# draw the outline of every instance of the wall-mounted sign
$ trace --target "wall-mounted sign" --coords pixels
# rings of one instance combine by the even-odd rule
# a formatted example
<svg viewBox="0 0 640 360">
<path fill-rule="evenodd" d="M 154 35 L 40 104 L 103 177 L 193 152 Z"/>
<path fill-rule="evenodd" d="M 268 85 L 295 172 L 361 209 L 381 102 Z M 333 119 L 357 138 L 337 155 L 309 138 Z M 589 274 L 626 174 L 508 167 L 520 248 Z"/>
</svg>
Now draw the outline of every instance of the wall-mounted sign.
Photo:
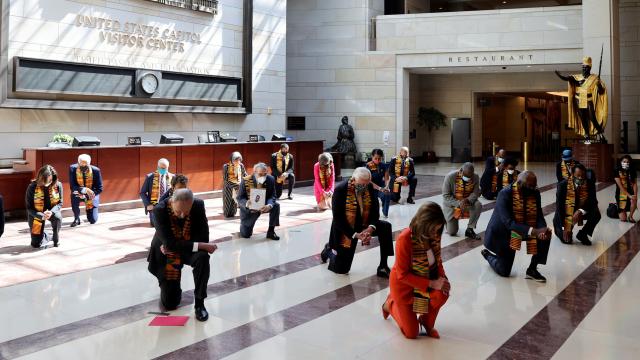
<svg viewBox="0 0 640 360">
<path fill-rule="evenodd" d="M 170 6 L 186 9 L 214 14 L 217 14 L 217 10 L 218 2 L 217 0 L 146 0 L 153 2 Z"/>
<path fill-rule="evenodd" d="M 479 65 L 486 64 L 484 65 L 503 64 L 514 64 L 533 63 L 534 59 L 534 55 L 530 54 L 516 53 L 512 54 L 508 53 L 504 53 L 490 54 L 484 53 L 482 54 L 462 54 L 458 56 L 448 56 L 448 62 L 452 64 L 470 64 Z"/>
</svg>

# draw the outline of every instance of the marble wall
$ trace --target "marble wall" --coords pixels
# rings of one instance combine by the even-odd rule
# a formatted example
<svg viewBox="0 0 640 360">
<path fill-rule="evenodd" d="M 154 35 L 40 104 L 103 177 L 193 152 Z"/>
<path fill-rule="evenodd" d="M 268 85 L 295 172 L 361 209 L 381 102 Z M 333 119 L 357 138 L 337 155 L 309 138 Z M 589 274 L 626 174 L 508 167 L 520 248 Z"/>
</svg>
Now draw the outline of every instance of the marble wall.
<svg viewBox="0 0 640 360">
<path fill-rule="evenodd" d="M 640 121 L 640 0 L 620 0 L 619 7 L 620 47 L 620 65 L 621 115 L 621 121 L 628 121 L 630 136 L 629 140 L 630 145 L 629 150 L 632 152 L 638 152 L 638 146 L 635 135 L 638 130 L 635 122 Z"/>
<path fill-rule="evenodd" d="M 214 16 L 140 0 L 3 0 L 8 6 L 8 42 L 7 57 L 20 56 L 48 59 L 191 72 L 240 77 L 242 68 L 242 0 L 219 0 L 219 14 Z M 125 144 L 128 136 L 139 136 L 157 143 L 161 133 L 173 132 L 184 136 L 186 142 L 196 142 L 198 134 L 211 130 L 227 132 L 244 140 L 251 134 L 260 134 L 270 138 L 274 132 L 285 133 L 286 79 L 286 0 L 254 0 L 253 20 L 253 115 L 241 115 L 173 113 L 152 113 L 25 109 L 0 109 L 0 158 L 22 157 L 22 147 L 45 146 L 54 133 L 62 132 L 72 135 L 96 135 L 106 145 Z M 101 41 L 100 29 L 77 25 L 77 15 L 118 20 L 123 27 L 126 22 L 158 26 L 161 33 L 166 29 L 200 34 L 200 43 L 184 42 L 184 51 L 149 50 L 145 47 L 114 46 Z"/>
</svg>

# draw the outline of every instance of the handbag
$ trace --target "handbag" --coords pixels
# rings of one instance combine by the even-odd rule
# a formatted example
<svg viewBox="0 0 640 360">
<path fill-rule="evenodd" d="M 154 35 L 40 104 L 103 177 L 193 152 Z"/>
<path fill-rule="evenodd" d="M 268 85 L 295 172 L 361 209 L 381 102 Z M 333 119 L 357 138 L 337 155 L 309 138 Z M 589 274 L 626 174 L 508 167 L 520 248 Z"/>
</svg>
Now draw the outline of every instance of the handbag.
<svg viewBox="0 0 640 360">
<path fill-rule="evenodd" d="M 617 204 L 615 203 L 609 203 L 606 213 L 609 218 L 618 219 L 618 213 L 619 213 Z"/>
</svg>

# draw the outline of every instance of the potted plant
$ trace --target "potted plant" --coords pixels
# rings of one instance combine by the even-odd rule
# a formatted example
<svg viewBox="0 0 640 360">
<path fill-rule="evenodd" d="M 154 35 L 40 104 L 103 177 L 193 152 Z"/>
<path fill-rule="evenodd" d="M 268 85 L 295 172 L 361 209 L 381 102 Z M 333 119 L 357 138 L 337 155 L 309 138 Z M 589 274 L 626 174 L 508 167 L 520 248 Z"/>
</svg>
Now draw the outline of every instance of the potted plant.
<svg viewBox="0 0 640 360">
<path fill-rule="evenodd" d="M 427 130 L 430 134 L 432 130 L 436 130 L 442 127 L 446 127 L 446 115 L 441 112 L 433 107 L 428 108 L 424 107 L 419 107 L 417 114 L 417 124 L 422 127 L 427 127 Z M 423 156 L 427 162 L 436 162 L 437 160 L 436 155 L 434 151 L 426 151 Z"/>
<path fill-rule="evenodd" d="M 49 141 L 48 147 L 57 148 L 67 148 L 72 146 L 73 138 L 73 137 L 67 134 L 56 133 L 53 137 L 51 141 L 50 143 Z"/>
</svg>

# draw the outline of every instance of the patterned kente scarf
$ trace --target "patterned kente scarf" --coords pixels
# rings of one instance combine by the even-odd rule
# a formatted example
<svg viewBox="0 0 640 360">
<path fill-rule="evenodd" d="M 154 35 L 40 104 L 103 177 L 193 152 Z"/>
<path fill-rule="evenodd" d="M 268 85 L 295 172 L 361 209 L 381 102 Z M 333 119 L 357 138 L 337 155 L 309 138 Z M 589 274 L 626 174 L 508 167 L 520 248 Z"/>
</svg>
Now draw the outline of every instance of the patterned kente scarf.
<svg viewBox="0 0 640 360">
<path fill-rule="evenodd" d="M 565 202 L 565 209 L 564 230 L 573 229 L 573 215 L 576 209 L 576 205 L 578 205 L 578 209 L 585 202 L 588 196 L 588 190 L 586 185 L 584 184 L 578 187 L 577 192 L 574 184 L 573 177 L 569 177 L 567 181 L 567 192 Z"/>
<path fill-rule="evenodd" d="M 531 195 L 524 199 L 523 198 L 522 190 L 518 188 L 518 183 L 514 182 L 512 186 L 513 209 L 512 207 L 515 222 L 521 224 L 525 224 L 531 227 L 535 227 L 537 223 L 537 203 L 535 195 Z M 520 250 L 523 236 L 512 230 L 511 232 L 510 247 L 515 251 Z M 527 254 L 534 255 L 537 253 L 537 241 L 535 237 L 529 237 L 527 244 Z"/>
<path fill-rule="evenodd" d="M 412 259 L 411 270 L 414 275 L 427 278 L 434 280 L 438 278 L 438 269 L 441 262 L 441 253 L 440 246 L 435 242 L 431 240 L 420 240 L 411 233 L 412 247 Z M 428 308 L 430 297 L 427 289 L 418 288 L 414 288 L 413 293 L 413 312 L 417 314 L 424 314 L 428 313 Z M 433 263 L 429 263 L 429 252 L 433 257 Z"/>
<path fill-rule="evenodd" d="M 77 183 L 82 187 L 88 188 L 92 190 L 93 180 L 93 175 L 91 166 L 88 166 L 88 170 L 85 175 L 85 173 L 83 173 L 79 165 L 76 169 L 75 174 Z M 85 194 L 85 205 L 87 210 L 93 209 L 93 200 L 88 198 Z"/>
<path fill-rule="evenodd" d="M 329 190 L 328 185 L 329 185 L 329 181 L 328 180 L 331 175 L 332 174 L 330 165 L 319 165 L 319 171 L 320 183 L 324 191 L 328 191 Z"/>
<path fill-rule="evenodd" d="M 256 188 L 260 189 L 264 187 L 264 184 L 259 184 L 261 183 L 254 182 L 254 178 L 253 175 L 249 175 L 243 178 L 246 192 L 248 197 L 249 195 L 250 197 L 250 191 L 252 188 Z"/>
<path fill-rule="evenodd" d="M 280 150 L 276 154 L 276 164 L 278 172 L 279 175 L 283 174 L 288 168 L 289 162 L 291 158 L 291 154 L 287 153 L 286 157 L 285 157 Z M 283 183 L 284 181 L 278 175 L 277 180 L 278 183 Z M 283 157 L 284 159 L 284 165 L 283 162 Z"/>
<path fill-rule="evenodd" d="M 36 211 L 41 213 L 45 211 L 44 205 L 45 205 L 44 199 L 45 195 L 45 187 L 36 185 L 34 193 L 34 207 Z M 51 207 L 56 206 L 60 201 L 60 196 L 57 183 L 53 183 L 48 187 L 49 196 Z M 44 221 L 34 217 L 30 234 L 37 235 L 41 235 L 43 230 L 44 225 Z"/>
<path fill-rule="evenodd" d="M 244 174 L 242 173 L 242 169 L 240 164 L 236 164 L 232 162 L 228 162 L 230 163 L 227 163 L 227 178 L 229 182 L 237 186 L 240 182 L 241 178 Z"/>
<path fill-rule="evenodd" d="M 401 176 L 408 176 L 410 168 L 410 159 L 408 156 L 403 161 L 400 156 L 394 159 L 394 175 L 398 177 Z M 393 190 L 394 193 L 398 193 L 400 190 L 401 184 L 394 181 Z"/>
<path fill-rule="evenodd" d="M 568 163 L 563 160 L 562 160 L 560 165 L 561 169 L 561 172 L 563 179 L 566 179 L 570 177 L 570 171 L 573 167 L 575 164 L 573 160 L 569 161 L 569 163 Z"/>
<path fill-rule="evenodd" d="M 151 194 L 150 199 L 150 203 L 155 206 L 158 202 L 159 198 L 159 186 L 160 176 L 161 176 L 158 171 L 155 171 L 153 177 Z M 172 177 L 170 176 L 168 172 L 165 176 L 165 184 L 170 184 L 171 182 Z"/>
<path fill-rule="evenodd" d="M 191 240 L 191 222 L 190 215 L 184 218 L 182 226 L 179 223 L 179 218 L 173 213 L 171 201 L 167 202 L 167 211 L 169 212 L 170 222 L 172 233 L 176 240 L 176 242 L 189 241 Z M 181 270 L 183 266 L 181 260 L 179 252 L 173 252 L 166 255 L 167 261 L 165 267 L 164 276 L 166 280 L 179 280 L 181 276 Z"/>
<path fill-rule="evenodd" d="M 470 196 L 473 191 L 475 185 L 472 179 L 465 183 L 463 180 L 463 175 L 461 170 L 456 174 L 455 187 L 455 197 L 457 200 L 461 200 L 465 199 Z M 455 218 L 462 219 L 466 219 L 470 217 L 469 212 L 467 208 L 463 212 L 460 208 L 456 208 L 455 212 L 461 214 Z"/>
<path fill-rule="evenodd" d="M 622 189 L 628 190 L 628 185 L 630 178 L 629 173 L 625 171 L 621 170 L 619 172 L 619 177 L 621 184 Z M 619 209 L 626 209 L 626 207 L 628 199 L 627 195 L 622 192 L 624 191 L 621 190 L 619 194 Z"/>
<path fill-rule="evenodd" d="M 346 219 L 350 226 L 355 229 L 357 212 L 360 211 L 363 226 L 367 224 L 369 219 L 369 213 L 372 201 L 371 195 L 367 186 L 362 194 L 362 204 L 359 204 L 355 188 L 355 179 L 351 178 L 348 183 L 346 203 Z M 352 239 L 343 234 L 343 238 L 340 244 L 345 248 L 351 248 Z"/>
</svg>

